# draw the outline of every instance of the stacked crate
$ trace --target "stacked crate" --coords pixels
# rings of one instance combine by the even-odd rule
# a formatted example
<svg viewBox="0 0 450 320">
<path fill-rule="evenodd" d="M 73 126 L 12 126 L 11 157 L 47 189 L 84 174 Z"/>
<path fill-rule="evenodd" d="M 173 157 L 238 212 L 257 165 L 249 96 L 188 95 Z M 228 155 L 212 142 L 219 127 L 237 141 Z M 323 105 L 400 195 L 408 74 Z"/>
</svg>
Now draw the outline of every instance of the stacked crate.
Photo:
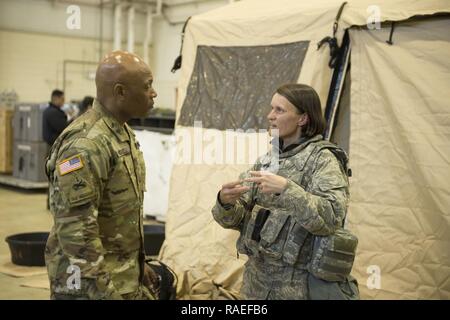
<svg viewBox="0 0 450 320">
<path fill-rule="evenodd" d="M 42 131 L 43 125 L 43 111 L 47 108 L 47 104 L 17 104 L 15 108 L 13 123 L 14 136 L 13 159 L 13 176 L 20 179 L 37 182 L 42 182 L 47 181 L 45 170 L 45 163 L 48 151 L 48 145 L 43 140 L 43 135 Z"/>
<path fill-rule="evenodd" d="M 18 100 L 18 96 L 17 93 L 13 90 L 3 90 L 0 94 L 0 109 L 3 109 L 14 110 L 14 107 Z"/>
<path fill-rule="evenodd" d="M 11 173 L 13 160 L 12 159 L 12 145 L 13 139 L 12 120 L 14 113 L 14 111 L 7 108 L 0 107 L 0 173 Z"/>
<path fill-rule="evenodd" d="M 12 165 L 13 161 L 12 157 L 13 151 L 13 138 L 12 123 L 12 119 L 14 112 L 14 105 L 16 104 L 18 97 L 14 90 L 3 90 L 0 94 L 0 173 L 5 173 L 10 174 L 12 171 Z"/>
</svg>

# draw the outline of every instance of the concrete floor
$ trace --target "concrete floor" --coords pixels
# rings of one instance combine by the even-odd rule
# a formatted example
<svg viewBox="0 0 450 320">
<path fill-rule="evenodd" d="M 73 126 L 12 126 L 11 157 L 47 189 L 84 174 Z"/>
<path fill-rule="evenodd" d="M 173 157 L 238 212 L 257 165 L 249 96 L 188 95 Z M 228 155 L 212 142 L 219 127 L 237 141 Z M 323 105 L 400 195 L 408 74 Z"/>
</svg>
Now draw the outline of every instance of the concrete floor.
<svg viewBox="0 0 450 320">
<path fill-rule="evenodd" d="M 0 185 L 0 255 L 11 254 L 8 245 L 4 240 L 8 235 L 17 233 L 41 231 L 47 232 L 51 229 L 52 223 L 51 213 L 46 209 L 46 200 L 47 196 L 45 191 L 23 191 L 20 189 L 7 187 Z M 19 285 L 26 281 L 44 277 L 42 275 L 23 278 L 16 278 L 0 273 L 0 299 L 25 299 L 29 300 L 40 299 L 49 299 L 49 291 L 44 289 L 22 287 Z"/>
</svg>

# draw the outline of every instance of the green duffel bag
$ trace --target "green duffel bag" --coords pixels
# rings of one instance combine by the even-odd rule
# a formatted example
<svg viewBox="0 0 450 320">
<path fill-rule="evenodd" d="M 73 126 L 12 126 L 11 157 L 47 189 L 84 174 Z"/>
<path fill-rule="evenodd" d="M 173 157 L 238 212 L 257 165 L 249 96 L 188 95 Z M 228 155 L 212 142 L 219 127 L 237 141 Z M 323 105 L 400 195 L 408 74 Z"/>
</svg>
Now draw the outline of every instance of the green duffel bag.
<svg viewBox="0 0 450 320">
<path fill-rule="evenodd" d="M 347 281 L 347 277 L 350 275 L 355 257 L 358 241 L 357 237 L 345 229 L 339 227 L 334 234 L 326 236 L 314 236 L 314 241 L 311 259 L 308 268 L 309 272 L 315 277 L 327 281 Z"/>
</svg>

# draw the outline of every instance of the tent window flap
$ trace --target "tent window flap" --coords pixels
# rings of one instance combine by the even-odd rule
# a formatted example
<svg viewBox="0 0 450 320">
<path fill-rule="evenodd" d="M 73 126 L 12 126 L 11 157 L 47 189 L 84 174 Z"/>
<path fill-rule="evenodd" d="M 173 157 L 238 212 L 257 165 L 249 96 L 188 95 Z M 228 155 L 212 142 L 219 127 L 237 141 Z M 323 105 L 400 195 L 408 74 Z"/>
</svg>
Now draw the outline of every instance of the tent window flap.
<svg viewBox="0 0 450 320">
<path fill-rule="evenodd" d="M 198 46 L 193 72 L 187 90 L 187 94 L 182 106 L 178 125 L 186 126 L 194 126 L 194 122 L 201 121 L 202 128 L 212 128 L 221 130 L 230 129 L 266 129 L 268 125 L 266 117 L 270 109 L 271 98 L 277 87 L 285 83 L 297 82 L 309 44 L 309 40 L 293 43 L 263 46 L 224 47 Z"/>
</svg>

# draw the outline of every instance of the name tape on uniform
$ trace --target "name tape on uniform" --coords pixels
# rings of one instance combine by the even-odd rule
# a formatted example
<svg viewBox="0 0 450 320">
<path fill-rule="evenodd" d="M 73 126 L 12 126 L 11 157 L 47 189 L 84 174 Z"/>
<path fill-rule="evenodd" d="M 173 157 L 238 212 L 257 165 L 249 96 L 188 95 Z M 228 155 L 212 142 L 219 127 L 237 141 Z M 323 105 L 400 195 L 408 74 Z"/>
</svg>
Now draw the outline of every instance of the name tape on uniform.
<svg viewBox="0 0 450 320">
<path fill-rule="evenodd" d="M 61 162 L 58 165 L 60 175 L 64 175 L 71 172 L 81 169 L 84 165 L 80 155 L 76 155 L 69 158 L 65 159 Z"/>
</svg>

